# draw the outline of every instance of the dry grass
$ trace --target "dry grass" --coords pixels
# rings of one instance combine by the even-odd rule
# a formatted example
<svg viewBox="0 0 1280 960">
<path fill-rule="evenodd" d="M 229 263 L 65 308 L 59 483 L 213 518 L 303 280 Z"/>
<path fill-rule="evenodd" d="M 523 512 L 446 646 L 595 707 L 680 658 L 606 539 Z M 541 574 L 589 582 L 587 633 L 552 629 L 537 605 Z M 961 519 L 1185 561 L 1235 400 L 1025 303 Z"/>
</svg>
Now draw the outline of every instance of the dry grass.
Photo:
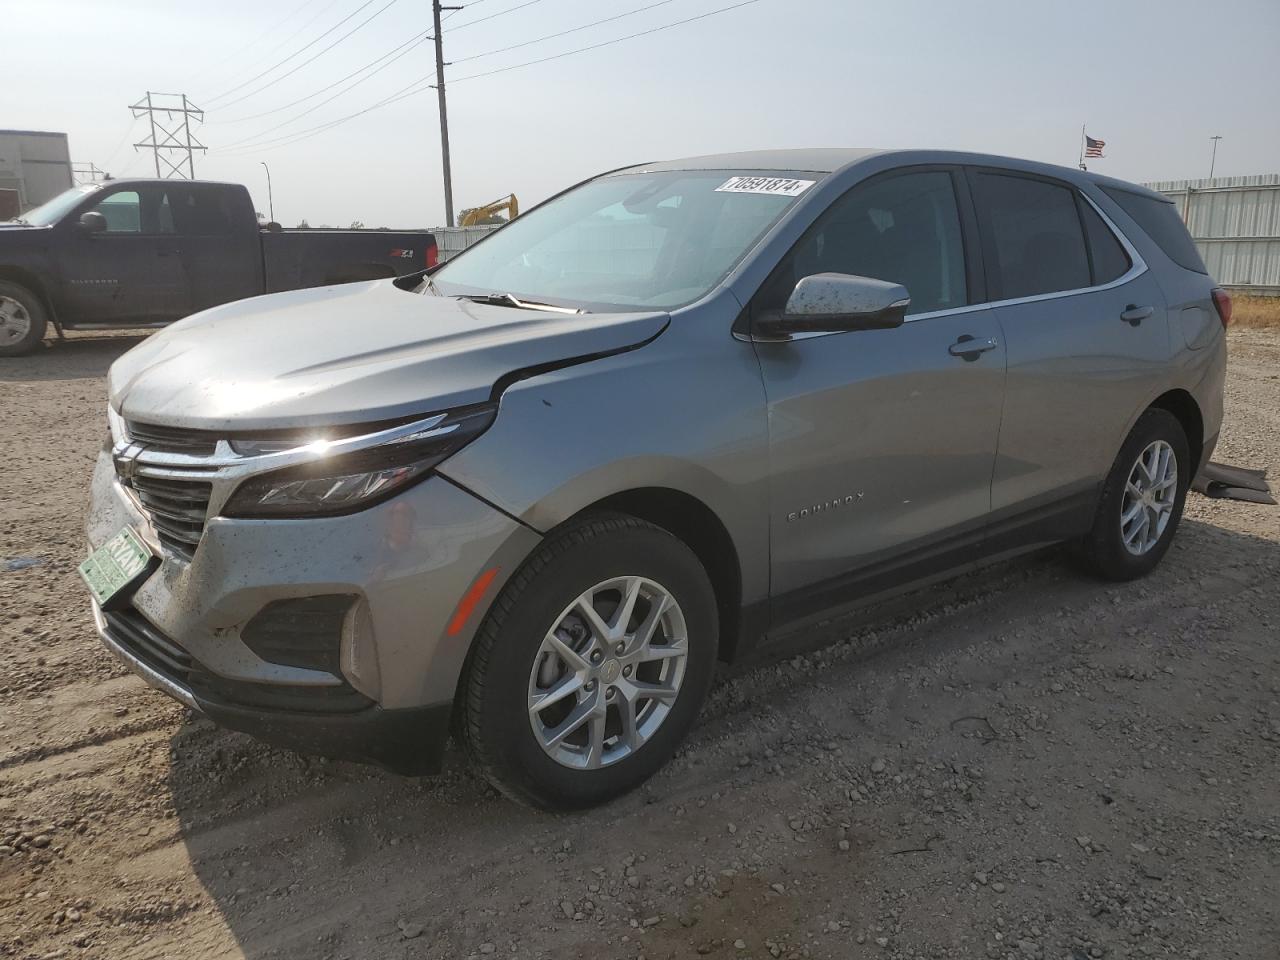
<svg viewBox="0 0 1280 960">
<path fill-rule="evenodd" d="M 1231 326 L 1253 328 L 1280 328 L 1280 297 L 1269 297 L 1234 294 Z"/>
</svg>

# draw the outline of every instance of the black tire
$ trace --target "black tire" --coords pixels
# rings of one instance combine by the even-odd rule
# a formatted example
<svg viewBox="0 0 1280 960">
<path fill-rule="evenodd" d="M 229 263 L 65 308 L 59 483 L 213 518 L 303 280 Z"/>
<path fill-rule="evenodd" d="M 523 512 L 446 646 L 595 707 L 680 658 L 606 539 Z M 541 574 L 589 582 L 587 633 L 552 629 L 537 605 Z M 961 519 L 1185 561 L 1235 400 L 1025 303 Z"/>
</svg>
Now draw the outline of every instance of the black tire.
<svg viewBox="0 0 1280 960">
<path fill-rule="evenodd" d="M 1191 478 L 1191 456 L 1185 432 L 1176 417 L 1167 410 L 1152 408 L 1142 414 L 1126 439 L 1103 485 L 1092 529 L 1078 546 L 1077 555 L 1089 572 L 1108 580 L 1125 581 L 1145 576 L 1157 566 L 1170 546 L 1180 520 Z M 1176 495 L 1168 521 L 1158 539 L 1145 553 L 1135 554 L 1124 545 L 1121 518 L 1127 481 L 1139 457 L 1148 446 L 1162 440 L 1171 447 L 1177 462 L 1177 478 Z"/>
<path fill-rule="evenodd" d="M 718 621 L 713 587 L 695 554 L 681 541 L 660 528 L 626 515 L 597 513 L 552 534 L 519 569 L 498 596 L 478 632 L 462 685 L 461 732 L 476 768 L 508 797 L 545 809 L 577 809 L 599 804 L 635 788 L 663 765 L 692 726 L 712 681 L 718 640 Z M 644 576 L 660 583 L 678 603 L 687 626 L 688 650 L 680 689 L 663 722 L 635 752 L 599 769 L 572 769 L 551 758 L 535 737 L 528 712 L 529 680 L 543 640 L 563 611 L 582 593 L 612 577 Z"/>
<path fill-rule="evenodd" d="M 15 302 L 26 323 L 26 331 L 20 335 L 10 336 L 5 320 L 0 316 L 0 357 L 13 357 L 25 355 L 31 352 L 43 341 L 47 328 L 47 318 L 44 306 L 39 297 L 25 287 L 10 281 L 0 280 L 0 311 L 7 305 L 4 301 Z"/>
</svg>

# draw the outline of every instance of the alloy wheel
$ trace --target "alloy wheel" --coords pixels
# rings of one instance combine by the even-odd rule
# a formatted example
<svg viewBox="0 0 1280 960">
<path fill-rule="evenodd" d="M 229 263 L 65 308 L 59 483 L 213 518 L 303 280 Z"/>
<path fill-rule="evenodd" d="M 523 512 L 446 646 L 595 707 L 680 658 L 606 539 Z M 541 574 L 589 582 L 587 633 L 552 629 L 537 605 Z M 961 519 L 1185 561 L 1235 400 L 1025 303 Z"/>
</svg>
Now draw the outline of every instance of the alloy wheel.
<svg viewBox="0 0 1280 960">
<path fill-rule="evenodd" d="M 584 592 L 559 615 L 541 643 L 531 669 L 528 687 L 528 715 L 535 737 L 542 748 L 557 764 L 577 769 L 597 769 L 630 757 L 646 743 L 666 720 L 680 692 L 688 657 L 688 639 L 684 614 L 671 592 L 651 578 L 627 576 L 602 581 Z"/>
<path fill-rule="evenodd" d="M 1156 440 L 1146 446 L 1132 467 L 1126 482 L 1121 508 L 1120 522 L 1122 543 L 1128 552 L 1136 556 L 1144 555 L 1157 544 L 1169 524 L 1177 499 L 1179 478 L 1177 459 L 1172 447 L 1165 440 Z"/>
</svg>

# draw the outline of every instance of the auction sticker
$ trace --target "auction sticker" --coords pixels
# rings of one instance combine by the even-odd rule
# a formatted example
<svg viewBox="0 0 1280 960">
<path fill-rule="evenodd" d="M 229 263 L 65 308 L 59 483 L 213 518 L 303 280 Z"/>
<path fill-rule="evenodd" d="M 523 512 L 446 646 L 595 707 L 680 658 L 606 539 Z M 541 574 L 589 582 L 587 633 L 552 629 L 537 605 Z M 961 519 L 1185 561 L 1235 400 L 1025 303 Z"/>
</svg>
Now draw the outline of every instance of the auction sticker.
<svg viewBox="0 0 1280 960">
<path fill-rule="evenodd" d="M 811 180 L 758 176 L 738 176 L 731 178 L 717 188 L 715 192 L 750 193 L 796 197 L 816 182 Z"/>
</svg>

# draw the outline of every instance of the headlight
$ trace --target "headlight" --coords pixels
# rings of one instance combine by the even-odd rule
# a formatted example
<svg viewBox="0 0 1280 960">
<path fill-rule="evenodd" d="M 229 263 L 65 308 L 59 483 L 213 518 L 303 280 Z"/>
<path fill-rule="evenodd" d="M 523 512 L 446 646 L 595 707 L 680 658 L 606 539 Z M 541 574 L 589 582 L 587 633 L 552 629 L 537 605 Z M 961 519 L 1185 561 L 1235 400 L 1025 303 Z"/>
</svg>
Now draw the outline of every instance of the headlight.
<svg viewBox="0 0 1280 960">
<path fill-rule="evenodd" d="M 325 440 L 311 444 L 318 452 L 315 460 L 248 478 L 234 492 L 221 512 L 225 516 L 243 518 L 292 518 L 346 514 L 361 510 L 396 494 L 425 478 L 433 468 L 482 433 L 491 424 L 497 409 L 489 405 L 453 411 L 430 428 L 352 452 L 324 456 Z"/>
</svg>

